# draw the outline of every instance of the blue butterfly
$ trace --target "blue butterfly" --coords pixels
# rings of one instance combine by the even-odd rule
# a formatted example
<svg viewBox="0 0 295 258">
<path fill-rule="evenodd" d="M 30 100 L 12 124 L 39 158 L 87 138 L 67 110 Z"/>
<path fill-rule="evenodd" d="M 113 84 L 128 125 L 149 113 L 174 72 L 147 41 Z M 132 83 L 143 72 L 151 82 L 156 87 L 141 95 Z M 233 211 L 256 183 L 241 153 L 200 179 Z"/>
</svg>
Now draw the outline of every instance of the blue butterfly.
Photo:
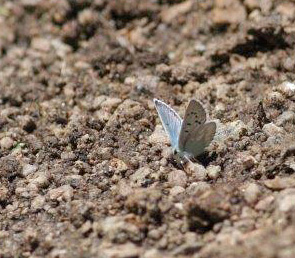
<svg viewBox="0 0 295 258">
<path fill-rule="evenodd" d="M 185 112 L 184 120 L 182 120 L 175 110 L 174 110 L 165 103 L 157 99 L 154 99 L 154 103 L 163 126 L 165 130 L 169 137 L 174 153 L 176 152 L 181 158 L 184 158 L 190 161 L 192 159 L 203 153 L 206 147 L 210 144 L 213 139 L 216 132 L 216 122 L 211 122 L 206 123 L 206 113 L 203 107 L 199 102 L 195 100 L 191 100 Z"/>
</svg>

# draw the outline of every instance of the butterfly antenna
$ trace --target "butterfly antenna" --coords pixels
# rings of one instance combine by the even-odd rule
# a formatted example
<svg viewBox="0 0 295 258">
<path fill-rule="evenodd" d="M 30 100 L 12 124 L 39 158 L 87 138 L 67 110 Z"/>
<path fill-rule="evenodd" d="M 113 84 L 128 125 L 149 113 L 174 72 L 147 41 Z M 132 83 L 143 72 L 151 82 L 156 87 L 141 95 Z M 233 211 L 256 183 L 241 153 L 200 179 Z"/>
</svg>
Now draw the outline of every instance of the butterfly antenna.
<svg viewBox="0 0 295 258">
<path fill-rule="evenodd" d="M 194 163 L 189 157 L 185 156 L 184 157 L 186 160 L 187 161 L 193 165 Z"/>
</svg>

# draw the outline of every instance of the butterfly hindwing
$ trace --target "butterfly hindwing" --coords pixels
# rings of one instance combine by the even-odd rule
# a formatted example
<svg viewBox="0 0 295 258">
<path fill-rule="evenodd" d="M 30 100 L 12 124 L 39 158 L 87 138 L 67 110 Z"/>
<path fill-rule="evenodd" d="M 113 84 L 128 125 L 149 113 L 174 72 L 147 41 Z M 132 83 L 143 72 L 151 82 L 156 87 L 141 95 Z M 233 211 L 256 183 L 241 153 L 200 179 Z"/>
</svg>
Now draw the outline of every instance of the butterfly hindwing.
<svg viewBox="0 0 295 258">
<path fill-rule="evenodd" d="M 154 99 L 154 102 L 163 126 L 165 130 L 169 137 L 172 146 L 175 150 L 178 146 L 178 139 L 180 132 L 181 128 L 182 120 L 179 116 L 173 109 L 163 102 L 157 99 Z"/>
<path fill-rule="evenodd" d="M 179 149 L 183 150 L 184 144 L 184 143 L 189 134 L 197 127 L 205 123 L 206 119 L 206 113 L 203 107 L 199 102 L 195 100 L 191 100 L 186 110 L 184 118 L 180 132 L 179 141 Z"/>
<path fill-rule="evenodd" d="M 205 148 L 210 144 L 214 137 L 216 130 L 216 123 L 214 122 L 208 122 L 210 123 L 202 124 L 192 130 L 188 135 L 183 145 L 183 147 L 182 151 L 189 154 L 190 156 L 195 157 L 203 153 Z"/>
</svg>

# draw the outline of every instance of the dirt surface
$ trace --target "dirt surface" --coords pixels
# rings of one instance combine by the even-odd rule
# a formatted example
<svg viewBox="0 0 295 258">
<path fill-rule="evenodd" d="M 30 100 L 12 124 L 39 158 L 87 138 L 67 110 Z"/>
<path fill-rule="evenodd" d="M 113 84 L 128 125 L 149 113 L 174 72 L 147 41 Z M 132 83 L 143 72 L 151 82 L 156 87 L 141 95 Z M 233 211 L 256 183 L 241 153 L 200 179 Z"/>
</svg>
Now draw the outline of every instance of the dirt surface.
<svg viewBox="0 0 295 258">
<path fill-rule="evenodd" d="M 122 0 L 28 0 L 0 1 L 0 257 L 56 257 L 143 258 L 178 257 L 211 258 L 226 257 L 295 258 L 295 83 L 295 3 L 291 1 L 249 0 L 240 1 L 230 0 L 183 1 L 159 0 L 142 1 Z M 171 160 L 171 150 L 152 101 L 154 97 L 161 99 L 173 106 L 182 116 L 190 98 L 201 100 L 210 118 L 217 121 L 218 127 L 215 139 L 197 163 L 180 168 Z"/>
</svg>

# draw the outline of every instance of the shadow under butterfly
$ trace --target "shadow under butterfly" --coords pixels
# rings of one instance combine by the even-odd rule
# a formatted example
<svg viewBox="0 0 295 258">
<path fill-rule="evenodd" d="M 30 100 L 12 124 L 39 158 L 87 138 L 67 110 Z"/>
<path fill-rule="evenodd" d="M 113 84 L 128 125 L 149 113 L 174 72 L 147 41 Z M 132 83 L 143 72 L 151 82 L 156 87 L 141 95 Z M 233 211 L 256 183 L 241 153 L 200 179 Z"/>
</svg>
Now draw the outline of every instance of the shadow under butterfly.
<svg viewBox="0 0 295 258">
<path fill-rule="evenodd" d="M 154 99 L 154 103 L 163 126 L 166 133 L 168 134 L 173 151 L 174 157 L 177 163 L 183 165 L 184 161 L 192 162 L 197 157 L 204 153 L 206 147 L 210 144 L 214 137 L 216 132 L 216 123 L 212 121 L 206 123 L 206 112 L 201 103 L 195 100 L 191 100 L 185 112 L 184 119 L 182 120 L 175 110 L 174 110 L 165 103 L 157 99 Z"/>
</svg>

